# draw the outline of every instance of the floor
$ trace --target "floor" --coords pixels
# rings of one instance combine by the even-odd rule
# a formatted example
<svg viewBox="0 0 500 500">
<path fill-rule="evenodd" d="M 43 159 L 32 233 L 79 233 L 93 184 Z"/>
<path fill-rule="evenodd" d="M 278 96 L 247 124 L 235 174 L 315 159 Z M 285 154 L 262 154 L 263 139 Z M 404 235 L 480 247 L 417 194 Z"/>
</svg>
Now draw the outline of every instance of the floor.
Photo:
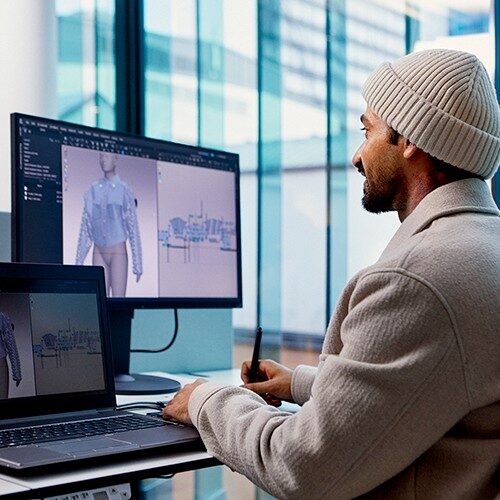
<svg viewBox="0 0 500 500">
<path fill-rule="evenodd" d="M 319 353 L 315 351 L 307 351 L 282 348 L 275 350 L 271 350 L 271 357 L 289 368 L 294 368 L 300 364 L 317 365 Z M 251 359 L 253 346 L 250 344 L 235 344 L 233 351 L 233 367 L 241 367 L 243 361 Z"/>
</svg>

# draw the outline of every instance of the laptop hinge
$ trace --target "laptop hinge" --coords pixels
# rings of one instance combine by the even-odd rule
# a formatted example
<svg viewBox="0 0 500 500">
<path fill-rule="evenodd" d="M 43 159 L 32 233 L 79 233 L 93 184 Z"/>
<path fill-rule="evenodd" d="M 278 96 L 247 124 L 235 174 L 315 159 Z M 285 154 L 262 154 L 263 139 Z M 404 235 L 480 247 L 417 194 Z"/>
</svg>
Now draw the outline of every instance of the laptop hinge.
<svg viewBox="0 0 500 500">
<path fill-rule="evenodd" d="M 94 410 L 90 410 L 52 414 L 40 416 L 41 415 L 35 416 L 7 419 L 3 419 L 0 424 L 0 430 L 13 427 L 40 425 L 48 424 L 58 422 L 67 422 L 75 420 L 82 420 L 90 418 L 96 418 L 100 416 L 104 417 L 116 415 L 116 412 L 113 407 L 109 408 L 102 408 Z"/>
</svg>

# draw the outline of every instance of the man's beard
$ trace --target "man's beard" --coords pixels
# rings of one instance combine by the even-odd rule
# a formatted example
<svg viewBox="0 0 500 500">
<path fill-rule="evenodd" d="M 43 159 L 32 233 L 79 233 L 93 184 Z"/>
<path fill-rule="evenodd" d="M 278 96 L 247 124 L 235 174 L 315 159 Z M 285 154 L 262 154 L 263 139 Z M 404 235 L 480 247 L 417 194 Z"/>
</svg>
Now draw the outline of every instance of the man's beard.
<svg viewBox="0 0 500 500">
<path fill-rule="evenodd" d="M 371 213 L 382 213 L 395 210 L 395 198 L 398 191 L 399 184 L 396 179 L 392 179 L 392 183 L 389 179 L 383 179 L 378 186 L 370 184 L 368 180 L 365 181 L 363 188 L 364 194 L 361 201 L 364 208 Z"/>
</svg>

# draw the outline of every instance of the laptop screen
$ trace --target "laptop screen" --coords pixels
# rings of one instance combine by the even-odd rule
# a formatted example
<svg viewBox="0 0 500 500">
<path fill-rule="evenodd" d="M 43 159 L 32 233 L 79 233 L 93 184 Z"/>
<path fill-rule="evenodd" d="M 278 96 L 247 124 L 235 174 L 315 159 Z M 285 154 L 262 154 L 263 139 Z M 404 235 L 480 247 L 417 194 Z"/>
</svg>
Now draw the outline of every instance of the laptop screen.
<svg viewBox="0 0 500 500">
<path fill-rule="evenodd" d="M 7 264 L 1 264 L 0 269 L 0 402 L 20 398 L 45 397 L 59 397 L 71 394 L 75 397 L 90 393 L 105 393 L 107 386 L 107 367 L 105 361 L 104 325 L 99 284 L 99 279 L 88 279 L 101 276 L 102 270 L 94 268 L 95 273 L 82 270 L 85 276 L 79 277 L 80 268 L 70 265 L 63 270 L 67 276 L 50 276 L 51 273 L 36 273 L 41 269 L 59 270 L 64 266 L 44 266 L 12 264 L 8 267 L 17 266 L 24 271 L 27 267 L 35 271 L 18 273 L 15 277 L 1 272 Z"/>
</svg>

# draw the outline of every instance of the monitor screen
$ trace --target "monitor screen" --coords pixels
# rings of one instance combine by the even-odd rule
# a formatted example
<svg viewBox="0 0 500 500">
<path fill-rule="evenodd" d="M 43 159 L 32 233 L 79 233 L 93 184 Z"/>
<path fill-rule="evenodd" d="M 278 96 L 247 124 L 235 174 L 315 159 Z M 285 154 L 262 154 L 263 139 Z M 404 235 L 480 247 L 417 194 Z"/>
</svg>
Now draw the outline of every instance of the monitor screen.
<svg viewBox="0 0 500 500">
<path fill-rule="evenodd" d="M 14 113 L 12 120 L 13 188 L 13 260 L 27 262 L 99 265 L 104 267 L 107 294 L 112 303 L 122 302 L 134 307 L 241 307 L 241 265 L 238 155 L 215 150 L 184 145 Z"/>
</svg>

